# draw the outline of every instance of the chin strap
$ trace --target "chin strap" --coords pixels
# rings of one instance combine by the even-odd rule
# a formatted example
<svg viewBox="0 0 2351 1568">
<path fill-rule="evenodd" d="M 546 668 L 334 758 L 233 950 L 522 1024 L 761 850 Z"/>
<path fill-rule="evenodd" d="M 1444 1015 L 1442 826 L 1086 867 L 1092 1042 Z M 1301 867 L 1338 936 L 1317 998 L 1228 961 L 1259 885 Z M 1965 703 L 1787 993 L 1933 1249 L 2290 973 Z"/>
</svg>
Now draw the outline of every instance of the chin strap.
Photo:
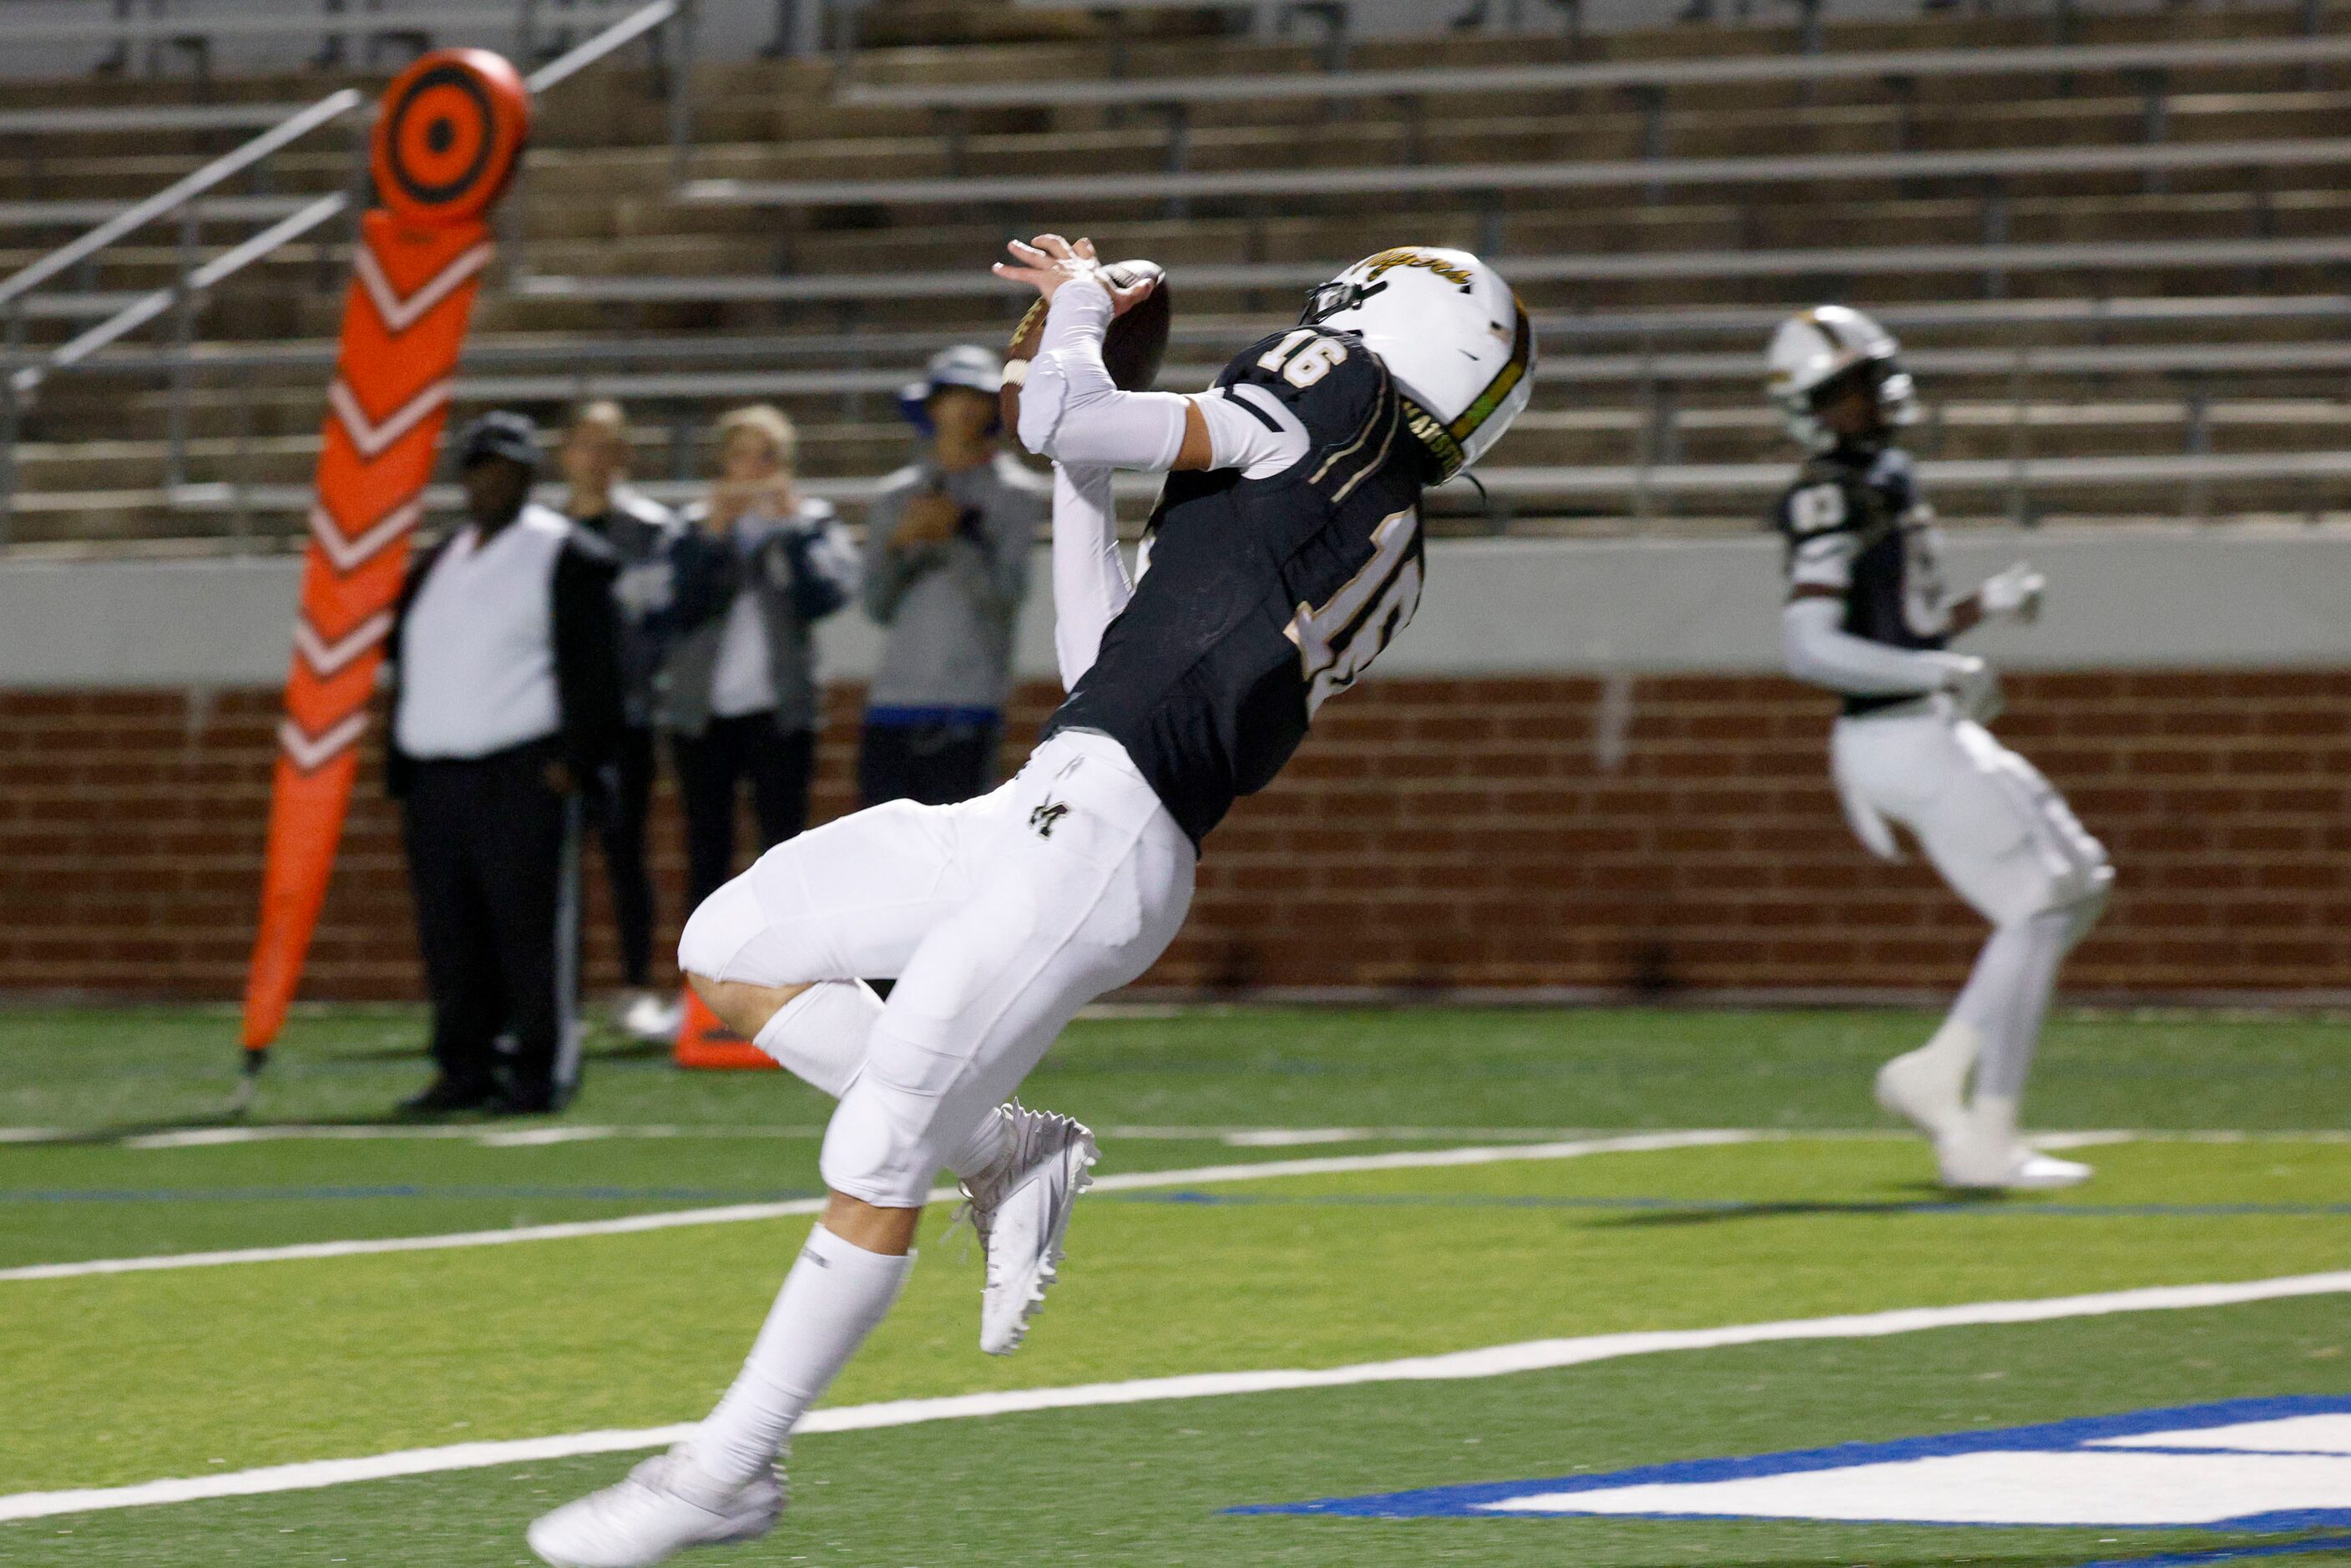
<svg viewBox="0 0 2351 1568">
<path fill-rule="evenodd" d="M 1482 517 L 1489 522 L 1504 521 L 1497 513 L 1489 493 L 1479 478 L 1473 472 L 1466 472 L 1459 476 L 1474 486 L 1480 497 Z"/>
</svg>

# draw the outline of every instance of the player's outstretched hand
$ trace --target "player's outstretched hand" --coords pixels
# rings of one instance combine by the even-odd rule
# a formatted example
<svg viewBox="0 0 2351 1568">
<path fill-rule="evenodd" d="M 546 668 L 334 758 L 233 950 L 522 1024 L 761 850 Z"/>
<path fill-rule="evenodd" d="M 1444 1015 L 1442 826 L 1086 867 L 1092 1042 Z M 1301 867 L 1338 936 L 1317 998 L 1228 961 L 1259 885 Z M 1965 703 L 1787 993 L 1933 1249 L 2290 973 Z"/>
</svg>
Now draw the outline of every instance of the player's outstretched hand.
<svg viewBox="0 0 2351 1568">
<path fill-rule="evenodd" d="M 1157 286 L 1157 278 L 1148 278 L 1125 287 L 1114 287 L 1102 276 L 1094 244 L 1085 237 L 1072 243 L 1056 234 L 1039 235 L 1032 244 L 1015 240 L 1007 245 L 1014 263 L 996 263 L 991 270 L 998 277 L 1035 287 L 1042 298 L 1050 301 L 1064 284 L 1076 280 L 1090 281 L 1102 287 L 1113 300 L 1114 315 L 1122 315 L 1149 296 Z"/>
<path fill-rule="evenodd" d="M 1985 618 L 2011 618 L 2031 622 L 2037 619 L 2046 590 L 2046 578 L 2028 563 L 2018 562 L 1985 580 L 1980 589 L 1977 599 Z"/>
</svg>

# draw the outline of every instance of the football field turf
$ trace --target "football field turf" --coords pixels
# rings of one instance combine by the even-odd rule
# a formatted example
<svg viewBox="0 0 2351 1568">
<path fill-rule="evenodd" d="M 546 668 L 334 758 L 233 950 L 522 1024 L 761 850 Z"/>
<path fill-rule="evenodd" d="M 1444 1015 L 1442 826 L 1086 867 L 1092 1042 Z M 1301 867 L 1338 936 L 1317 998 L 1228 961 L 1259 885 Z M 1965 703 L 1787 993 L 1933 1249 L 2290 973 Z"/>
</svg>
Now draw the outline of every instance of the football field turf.
<svg viewBox="0 0 2351 1568">
<path fill-rule="evenodd" d="M 766 1542 L 687 1559 L 715 1564 L 1834 1564 L 2351 1563 L 2351 1023 L 2316 1019 L 2066 1016 L 2053 1026 L 2032 1105 L 2036 1125 L 2125 1134 L 2088 1143 L 2097 1181 L 2053 1198 L 1951 1202 L 1868 1103 L 1870 1071 L 1932 1025 L 1902 1012 L 1207 1009 L 1081 1019 L 1028 1095 L 1104 1128 L 1103 1189 L 1081 1202 L 1063 1282 L 1019 1356 L 978 1354 L 977 1252 L 934 1211 L 907 1298 L 832 1394 L 793 1458 L 794 1508 Z M 299 1018 L 253 1116 L 216 1132 L 235 1062 L 226 1015 L 187 1010 L 0 1013 L 0 1563 L 516 1564 L 533 1513 L 621 1474 L 665 1427 L 700 1416 L 734 1371 L 808 1222 L 824 1102 L 778 1075 L 679 1075 L 645 1055 L 597 1053 L 581 1102 L 554 1122 L 405 1128 L 377 1118 L 420 1078 L 413 1013 L 350 1011 Z M 251 1471 L 424 1450 L 425 1457 L 308 1476 L 339 1483 L 143 1506 L 56 1493 L 186 1479 L 198 1495 Z M 2224 1527 L 2143 1528 L 2213 1484 L 2248 1499 Z"/>
</svg>

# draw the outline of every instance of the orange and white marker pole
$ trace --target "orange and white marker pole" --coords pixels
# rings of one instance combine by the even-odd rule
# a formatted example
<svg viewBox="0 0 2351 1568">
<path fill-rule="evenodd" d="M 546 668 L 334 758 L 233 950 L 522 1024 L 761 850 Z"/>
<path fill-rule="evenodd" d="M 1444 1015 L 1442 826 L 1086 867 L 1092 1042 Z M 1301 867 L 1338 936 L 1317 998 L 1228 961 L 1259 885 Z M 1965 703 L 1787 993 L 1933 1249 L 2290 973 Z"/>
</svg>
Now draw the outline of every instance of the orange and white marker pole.
<svg viewBox="0 0 2351 1568">
<path fill-rule="evenodd" d="M 243 1030 L 248 1091 L 285 1019 L 319 916 L 360 762 L 367 710 L 446 413 L 452 381 L 483 272 L 494 252 L 486 217 L 509 183 L 528 139 L 529 91 L 507 60 L 482 49 L 443 49 L 421 57 L 386 89 L 373 132 L 371 166 L 380 205 L 363 214 L 327 413 L 275 776 L 258 929 L 248 974 Z"/>
</svg>

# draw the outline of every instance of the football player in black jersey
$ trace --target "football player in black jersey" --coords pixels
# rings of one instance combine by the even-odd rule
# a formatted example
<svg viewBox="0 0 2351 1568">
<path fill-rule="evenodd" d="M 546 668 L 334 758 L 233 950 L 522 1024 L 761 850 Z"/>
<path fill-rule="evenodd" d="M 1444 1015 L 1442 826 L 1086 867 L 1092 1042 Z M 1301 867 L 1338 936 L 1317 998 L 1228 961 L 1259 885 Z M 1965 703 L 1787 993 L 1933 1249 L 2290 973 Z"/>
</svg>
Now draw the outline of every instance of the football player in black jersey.
<svg viewBox="0 0 2351 1568">
<path fill-rule="evenodd" d="M 772 1526 L 783 1506 L 774 1462 L 791 1429 L 896 1300 L 922 1208 L 941 1169 L 959 1176 L 987 1251 L 980 1343 L 999 1354 L 1015 1347 L 1052 1279 L 1095 1141 L 1080 1123 L 1019 1106 L 1009 1098 L 1079 1007 L 1142 974 L 1175 936 L 1188 906 L 1198 845 L 1238 797 L 1266 786 L 1299 745 L 1317 708 L 1353 682 L 1412 617 L 1422 587 L 1420 497 L 1489 449 L 1528 401 L 1535 351 L 1527 318 L 1506 284 L 1473 256 L 1425 246 L 1382 251 L 1315 291 L 1301 320 L 1249 348 L 1199 395 L 1120 392 L 1102 360 L 1108 324 L 1144 296 L 1103 281 L 1090 246 L 1042 235 L 998 270 L 1051 301 L 1019 402 L 1022 442 L 1057 463 L 1053 546 L 1057 650 L 1069 697 L 1019 776 L 983 800 L 941 808 L 893 801 L 779 845 L 695 912 L 680 942 L 680 966 L 719 1018 L 839 1101 L 820 1157 L 830 1197 L 734 1386 L 691 1437 L 619 1483 L 537 1521 L 528 1539 L 544 1561 L 584 1568 L 636 1568 L 693 1545 L 751 1539 Z M 1151 525 L 1147 570 L 1131 580 L 1118 551 L 1109 480 L 1114 467 L 1172 470 Z M 857 977 L 896 976 L 886 1007 Z"/>
<path fill-rule="evenodd" d="M 2102 913 L 2113 877 L 2105 853 L 2043 777 L 1984 727 L 1999 709 L 1998 680 L 1982 659 L 1947 651 L 1949 640 L 1988 619 L 2036 617 L 2045 585 L 2029 565 L 2013 565 L 1956 602 L 1946 591 L 1932 508 L 1919 497 L 1912 457 L 1892 441 L 1915 416 L 1915 393 L 1890 336 L 1861 312 L 1828 305 L 1783 322 L 1769 347 L 1771 397 L 1810 456 L 1777 508 L 1791 588 L 1783 617 L 1784 662 L 1791 674 L 1844 696 L 1832 743 L 1833 773 L 1853 830 L 1877 856 L 1902 858 L 1889 823 L 1907 827 L 1946 882 L 1994 927 L 1947 1020 L 1927 1044 L 1886 1064 L 1876 1083 L 1879 1101 L 1933 1138 L 1943 1183 L 1962 1189 L 2050 1189 L 2079 1184 L 2089 1167 L 2035 1151 L 2017 1135 L 2019 1103 L 2061 962 Z"/>
</svg>

